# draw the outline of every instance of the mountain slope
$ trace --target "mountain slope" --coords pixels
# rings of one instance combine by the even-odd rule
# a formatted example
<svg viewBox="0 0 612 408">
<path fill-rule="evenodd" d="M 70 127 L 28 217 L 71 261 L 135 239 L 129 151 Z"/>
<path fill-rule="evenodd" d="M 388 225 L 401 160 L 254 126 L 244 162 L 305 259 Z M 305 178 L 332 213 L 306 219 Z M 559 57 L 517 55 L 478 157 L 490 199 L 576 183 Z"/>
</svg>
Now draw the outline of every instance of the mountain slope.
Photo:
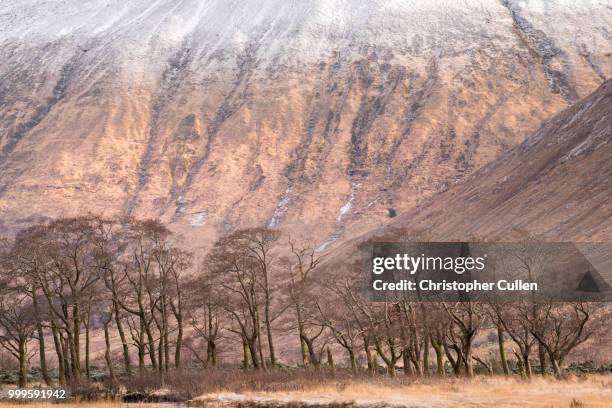
<svg viewBox="0 0 612 408">
<path fill-rule="evenodd" d="M 610 73 L 612 11 L 602 2 L 525 2 L 484 0 L 446 1 L 381 1 L 359 2 L 343 0 L 292 1 L 266 0 L 153 1 L 69 0 L 49 2 L 22 0 L 0 4 L 0 229 L 7 232 L 41 218 L 95 211 L 112 215 L 158 216 L 198 245 L 207 245 L 219 235 L 236 228 L 263 224 L 286 229 L 317 241 L 322 247 L 368 230 L 454 183 L 513 147 L 542 122 L 597 87 Z"/>
<path fill-rule="evenodd" d="M 548 121 L 522 144 L 472 175 L 459 186 L 439 195 L 415 209 L 398 217 L 396 224 L 418 229 L 426 228 L 437 236 L 458 239 L 472 235 L 488 238 L 508 238 L 511 232 L 523 231 L 554 241 L 608 241 L 612 239 L 612 80 L 608 80 L 592 95 Z"/>
<path fill-rule="evenodd" d="M 349 264 L 358 254 L 357 247 L 370 240 L 392 240 L 404 236 L 414 239 L 427 239 L 435 241 L 463 241 L 476 240 L 511 241 L 534 237 L 547 241 L 608 242 L 612 240 L 612 137 L 612 80 L 608 80 L 591 95 L 554 117 L 521 144 L 493 162 L 480 169 L 448 190 L 427 200 L 415 208 L 398 216 L 385 225 L 339 246 L 328 257 L 334 262 Z"/>
</svg>

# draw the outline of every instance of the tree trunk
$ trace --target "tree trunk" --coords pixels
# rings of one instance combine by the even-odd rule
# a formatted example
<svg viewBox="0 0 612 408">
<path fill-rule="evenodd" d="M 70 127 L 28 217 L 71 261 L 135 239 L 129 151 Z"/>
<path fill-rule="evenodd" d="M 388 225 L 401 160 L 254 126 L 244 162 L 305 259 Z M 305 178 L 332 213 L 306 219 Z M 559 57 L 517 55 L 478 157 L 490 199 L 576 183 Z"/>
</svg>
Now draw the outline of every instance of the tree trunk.
<svg viewBox="0 0 612 408">
<path fill-rule="evenodd" d="M 66 342 L 66 346 L 68 350 L 68 354 L 64 353 L 70 357 L 70 377 L 77 380 L 80 378 L 80 369 L 78 361 L 78 354 L 75 347 L 76 347 L 74 337 L 70 331 L 67 331 Z"/>
<path fill-rule="evenodd" d="M 432 342 L 432 345 L 434 349 L 436 356 L 436 361 L 437 375 L 440 377 L 444 377 L 445 373 L 444 369 L 443 356 L 443 348 L 441 344 L 436 342 Z"/>
<path fill-rule="evenodd" d="M 39 352 L 40 366 L 44 382 L 46 386 L 51 386 L 52 382 L 48 372 L 46 361 L 45 346 L 44 334 L 41 323 L 37 322 L 38 341 L 39 347 Z"/>
<path fill-rule="evenodd" d="M 532 377 L 532 369 L 531 365 L 530 358 L 531 345 L 524 345 L 521 349 L 524 371 L 525 375 L 528 379 Z"/>
<path fill-rule="evenodd" d="M 391 356 L 388 358 L 382 353 L 381 349 L 377 343 L 376 349 L 377 353 L 378 353 L 385 363 L 387 370 L 388 375 L 391 377 L 395 377 L 396 375 L 396 371 L 395 369 L 396 363 L 399 358 L 400 357 L 395 357 L 395 355 L 392 350 L 391 352 Z"/>
<path fill-rule="evenodd" d="M 554 357 L 549 355 L 550 361 L 551 361 L 551 365 L 553 369 L 553 371 L 556 376 L 560 376 L 561 375 L 561 371 L 559 363 Z"/>
<path fill-rule="evenodd" d="M 150 324 L 146 323 L 146 317 L 144 314 L 140 316 L 141 328 L 145 331 L 149 348 L 149 354 L 151 362 L 152 367 L 154 371 L 157 371 L 157 361 L 155 353 L 155 345 L 152 333 L 150 328 Z"/>
<path fill-rule="evenodd" d="M 500 360 L 504 374 L 504 375 L 508 376 L 510 372 L 506 356 L 504 344 L 504 336 L 503 329 L 501 323 L 498 323 L 497 326 L 498 348 L 499 347 Z"/>
<path fill-rule="evenodd" d="M 52 382 L 48 372 L 46 361 L 45 344 L 44 333 L 40 319 L 40 314 L 37 297 L 35 291 L 32 295 L 33 305 L 35 314 L 39 348 L 39 354 L 40 366 L 44 382 L 47 386 L 51 386 Z"/>
<path fill-rule="evenodd" d="M 306 344 L 309 356 L 309 360 L 312 365 L 314 369 L 318 371 L 320 367 L 320 362 L 315 350 L 314 346 L 312 342 L 308 337 L 304 337 L 303 339 Z"/>
<path fill-rule="evenodd" d="M 466 355 L 466 358 L 464 362 L 466 370 L 466 375 L 471 378 L 472 377 L 474 376 L 473 365 L 472 361 L 471 360 L 471 355 Z"/>
<path fill-rule="evenodd" d="M 259 351 L 257 345 L 258 343 L 255 337 L 254 339 L 250 340 L 248 343 L 249 352 L 253 368 L 257 370 L 261 368 L 260 363 L 258 356 L 258 354 L 261 350 L 260 348 Z"/>
<path fill-rule="evenodd" d="M 270 312 L 270 306 L 271 302 L 270 289 L 269 283 L 268 268 L 265 261 L 266 255 L 265 251 L 263 251 L 263 270 L 265 294 L 264 311 L 264 315 L 267 338 L 270 357 L 270 363 L 273 368 L 276 364 L 276 359 L 271 325 Z M 262 365 L 265 369 L 265 364 L 263 354 L 262 357 Z"/>
<path fill-rule="evenodd" d="M 471 378 L 474 375 L 472 357 L 472 348 L 471 339 L 466 339 L 463 354 L 463 358 L 466 370 L 466 375 Z"/>
<path fill-rule="evenodd" d="M 355 353 L 352 348 L 349 348 L 348 351 L 350 364 L 352 373 L 355 374 L 359 373 L 358 372 L 356 360 Z"/>
<path fill-rule="evenodd" d="M 19 343 L 19 378 L 18 380 L 19 384 L 19 388 L 25 388 L 27 385 L 27 339 L 22 339 Z"/>
<path fill-rule="evenodd" d="M 257 365 L 255 362 L 258 359 L 253 355 L 253 364 L 256 369 L 263 368 L 265 371 L 266 367 L 265 357 L 263 351 L 261 331 L 261 322 L 259 310 L 256 310 L 256 318 L 254 322 L 256 330 L 256 343 L 253 344 L 254 347 L 256 347 L 256 354 L 259 353 L 259 360 Z"/>
<path fill-rule="evenodd" d="M 296 311 L 298 327 L 298 333 L 300 341 L 302 360 L 304 368 L 307 368 L 309 364 L 308 356 L 307 347 L 303 339 L 305 335 L 304 330 L 304 324 L 302 316 L 302 312 L 300 304 L 296 302 Z"/>
<path fill-rule="evenodd" d="M 517 366 L 519 371 L 519 375 L 524 379 L 527 377 L 526 374 L 525 370 L 524 363 L 522 356 L 515 352 L 516 353 L 514 353 L 517 359 Z"/>
<path fill-rule="evenodd" d="M 164 344 L 164 334 L 163 327 L 160 331 L 158 350 L 158 368 L 157 372 L 158 378 L 159 383 L 163 386 L 165 382 L 164 369 L 164 349 L 165 351 Z"/>
<path fill-rule="evenodd" d="M 454 348 L 454 349 L 457 354 L 456 358 L 453 358 L 450 348 L 444 343 L 443 347 L 448 360 L 450 362 L 453 369 L 453 374 L 457 377 L 460 375 L 461 371 L 461 361 L 462 359 L 460 350 L 458 348 Z"/>
<path fill-rule="evenodd" d="M 272 331 L 270 319 L 269 305 L 266 303 L 265 314 L 265 318 L 266 322 L 265 323 L 266 327 L 268 344 L 270 356 L 270 363 L 272 367 L 276 367 L 276 359 L 274 346 L 273 341 Z"/>
<path fill-rule="evenodd" d="M 111 383 L 113 387 L 117 384 L 117 380 L 114 371 L 111 357 L 110 344 L 110 337 L 108 328 L 110 320 L 104 323 L 105 348 L 105 359 L 107 366 Z"/>
<path fill-rule="evenodd" d="M 388 364 L 387 365 L 387 372 L 390 377 L 396 377 L 395 362 L 393 361 Z"/>
<path fill-rule="evenodd" d="M 139 344 L 138 348 L 139 364 L 139 372 L 142 374 L 145 370 L 145 334 L 144 323 L 142 319 L 140 319 L 140 329 L 138 333 Z"/>
<path fill-rule="evenodd" d="M 131 363 L 129 353 L 129 348 L 127 343 L 125 334 L 121 320 L 120 311 L 119 313 L 119 308 L 116 302 L 113 302 L 113 305 L 115 317 L 115 321 L 122 345 L 123 357 L 124 363 L 124 367 L 127 377 L 130 378 L 132 373 L 131 372 Z"/>
<path fill-rule="evenodd" d="M 164 370 L 164 336 L 163 329 L 159 329 L 160 333 L 158 347 L 158 369 L 157 371 L 161 382 Z"/>
<path fill-rule="evenodd" d="M 420 356 L 418 355 L 411 357 L 410 362 L 411 360 L 414 367 L 414 372 L 417 376 L 421 376 L 423 372 L 422 369 L 420 362 Z"/>
<path fill-rule="evenodd" d="M 528 379 L 532 377 L 532 370 L 529 354 L 523 356 L 523 364 L 525 369 L 525 373 Z"/>
<path fill-rule="evenodd" d="M 74 377 L 78 379 L 81 375 L 80 348 L 80 336 L 81 320 L 79 315 L 80 311 L 78 304 L 73 304 L 73 328 L 72 343 L 75 347 L 70 347 L 74 354 L 73 360 L 74 370 Z"/>
<path fill-rule="evenodd" d="M 145 354 L 144 345 L 139 345 L 138 348 L 139 369 L 139 373 L 144 373 L 145 369 Z"/>
<path fill-rule="evenodd" d="M 54 345 L 58 362 L 58 377 L 59 385 L 62 386 L 66 384 L 65 368 L 64 363 L 64 359 L 61 344 L 59 339 L 59 335 L 55 326 L 54 322 L 52 320 L 51 324 L 51 328 Z"/>
<path fill-rule="evenodd" d="M 170 364 L 169 339 L 167 325 L 164 329 L 164 372 L 168 372 Z"/>
<path fill-rule="evenodd" d="M 175 368 L 179 369 L 181 366 L 181 353 L 183 334 L 183 328 L 182 315 L 179 311 L 176 315 L 177 324 L 178 328 L 176 343 L 175 354 Z"/>
<path fill-rule="evenodd" d="M 430 344 L 429 337 L 425 336 L 424 340 L 423 353 L 423 368 L 422 368 L 424 376 L 428 377 L 430 373 L 429 372 L 429 358 Z"/>
<path fill-rule="evenodd" d="M 61 346 L 64 369 L 65 380 L 69 380 L 72 376 L 70 358 L 68 351 L 67 341 L 64 337 L 63 333 L 60 332 L 59 337 L 60 344 Z"/>
<path fill-rule="evenodd" d="M 327 362 L 331 372 L 334 373 L 335 373 L 335 366 L 333 358 L 333 355 L 329 346 L 327 346 Z"/>
<path fill-rule="evenodd" d="M 60 339 L 62 346 L 62 351 L 64 359 L 65 371 L 66 376 L 67 380 L 71 379 L 76 378 L 76 374 L 74 372 L 74 366 L 73 359 L 74 355 L 73 350 L 71 344 L 72 344 L 68 335 L 64 336 L 62 332 Z"/>
<path fill-rule="evenodd" d="M 217 351 L 216 342 L 212 341 L 211 343 L 212 353 L 211 352 L 212 360 L 212 366 L 216 368 L 218 365 L 218 355 Z"/>
<path fill-rule="evenodd" d="M 170 361 L 169 352 L 169 335 L 168 312 L 167 299 L 164 295 L 162 321 L 164 341 L 164 372 L 168 373 L 169 367 L 169 359 Z M 160 364 L 161 366 L 161 359 Z"/>
<path fill-rule="evenodd" d="M 301 332 L 300 335 L 300 343 L 302 358 L 303 365 L 306 370 L 310 366 L 310 362 L 309 358 L 308 349 L 306 344 L 302 338 L 303 332 Z"/>
<path fill-rule="evenodd" d="M 243 341 L 243 369 L 247 371 L 250 365 L 250 353 L 248 345 L 246 341 Z"/>
<path fill-rule="evenodd" d="M 366 355 L 368 371 L 371 375 L 375 373 L 375 362 L 374 362 L 372 354 L 367 337 L 364 337 L 364 347 Z"/>
<path fill-rule="evenodd" d="M 217 366 L 217 359 L 216 344 L 213 340 L 209 339 L 208 341 L 207 339 L 207 364 L 210 364 L 213 368 Z"/>
<path fill-rule="evenodd" d="M 409 350 L 405 349 L 402 356 L 403 362 L 403 367 L 404 375 L 409 376 L 413 376 L 414 374 L 412 367 L 410 363 L 410 359 L 408 355 L 408 351 Z"/>
<path fill-rule="evenodd" d="M 88 381 L 91 377 L 90 366 L 90 322 L 88 321 L 85 327 L 85 343 L 86 341 L 85 348 L 85 363 L 86 377 Z M 89 321 L 89 316 L 88 319 Z"/>
<path fill-rule="evenodd" d="M 547 371 L 546 351 L 545 351 L 544 347 L 540 344 L 539 343 L 538 351 L 540 366 L 540 373 L 542 376 L 546 375 Z"/>
</svg>

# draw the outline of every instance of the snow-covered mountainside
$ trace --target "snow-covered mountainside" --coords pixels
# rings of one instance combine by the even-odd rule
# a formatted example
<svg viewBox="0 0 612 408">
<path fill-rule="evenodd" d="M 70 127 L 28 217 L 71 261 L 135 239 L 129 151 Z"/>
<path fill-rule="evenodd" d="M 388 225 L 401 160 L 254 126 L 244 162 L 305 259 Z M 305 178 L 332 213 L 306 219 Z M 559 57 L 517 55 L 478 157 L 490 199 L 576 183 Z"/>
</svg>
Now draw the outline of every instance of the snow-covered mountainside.
<svg viewBox="0 0 612 408">
<path fill-rule="evenodd" d="M 185 234 L 194 246 L 207 246 L 219 234 L 247 225 L 268 225 L 290 230 L 325 247 L 369 228 L 441 191 L 518 144 L 543 121 L 597 88 L 612 72 L 612 9 L 608 1 L 382 0 L 369 1 L 343 0 L 133 0 L 51 1 L 19 0 L 0 2 L 0 230 L 11 230 L 41 218 L 92 211 L 112 215 L 157 216 Z"/>
</svg>

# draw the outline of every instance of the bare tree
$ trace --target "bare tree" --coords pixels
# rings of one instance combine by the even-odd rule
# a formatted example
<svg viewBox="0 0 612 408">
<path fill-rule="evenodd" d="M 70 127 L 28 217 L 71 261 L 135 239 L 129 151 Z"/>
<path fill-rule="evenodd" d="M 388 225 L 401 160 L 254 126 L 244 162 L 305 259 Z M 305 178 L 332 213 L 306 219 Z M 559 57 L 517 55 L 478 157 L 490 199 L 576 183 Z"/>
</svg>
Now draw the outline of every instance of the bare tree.
<svg viewBox="0 0 612 408">
<path fill-rule="evenodd" d="M 346 291 L 353 289 L 351 283 L 343 279 L 329 279 L 325 284 L 325 288 L 329 293 L 323 293 L 322 298 L 326 300 L 319 308 L 319 312 L 322 318 L 322 323 L 330 329 L 336 342 L 345 349 L 348 355 L 351 371 L 356 374 L 358 372 L 357 361 L 357 348 L 361 339 L 363 338 L 364 330 L 356 320 L 357 318 L 353 310 L 350 306 L 349 297 Z"/>
<path fill-rule="evenodd" d="M 441 377 L 445 376 L 444 359 L 445 350 L 447 350 L 448 346 L 446 342 L 447 335 L 450 329 L 452 323 L 448 315 L 441 304 L 428 304 L 427 311 L 429 317 L 428 332 L 430 342 L 436 355 L 436 361 L 437 375 Z"/>
<path fill-rule="evenodd" d="M 519 349 L 525 376 L 532 377 L 532 369 L 530 359 L 531 351 L 536 342 L 535 338 L 531 333 L 529 321 L 524 317 L 534 312 L 533 308 L 538 308 L 538 305 L 522 302 L 508 303 L 490 305 L 494 313 L 494 319 L 501 327 L 497 330 L 504 330 Z"/>
<path fill-rule="evenodd" d="M 486 322 L 487 316 L 483 304 L 470 301 L 464 301 L 451 304 L 444 304 L 444 308 L 450 317 L 454 327 L 450 330 L 448 338 L 451 342 L 455 351 L 457 352 L 457 359 L 461 361 L 465 367 L 467 376 L 472 377 L 474 373 L 472 360 L 473 342 L 476 335 Z"/>
<path fill-rule="evenodd" d="M 187 318 L 193 331 L 192 337 L 185 344 L 205 367 L 216 367 L 219 361 L 218 341 L 222 338 L 221 329 L 223 316 L 222 309 L 222 294 L 218 293 L 218 288 L 215 284 L 215 280 L 204 271 L 200 271 L 200 273 L 189 281 L 187 285 L 189 289 L 186 293 L 189 305 Z M 206 346 L 206 357 L 204 358 L 200 355 L 196 345 L 198 339 L 202 340 Z"/>
<path fill-rule="evenodd" d="M 139 346 L 139 366 L 143 367 L 140 352 L 147 349 L 152 367 L 162 381 L 164 371 L 167 367 L 168 349 L 164 346 L 164 342 L 167 338 L 167 315 L 163 315 L 166 304 L 162 306 L 162 298 L 167 295 L 164 286 L 167 282 L 163 280 L 166 276 L 160 273 L 158 261 L 161 249 L 170 235 L 170 231 L 157 220 L 126 220 L 125 243 L 122 254 L 120 258 L 121 274 L 115 278 L 111 278 L 112 290 L 116 293 L 115 298 L 117 303 L 124 311 L 138 318 L 138 323 L 129 325 L 134 342 Z M 159 343 L 156 348 L 154 326 L 158 328 L 158 337 Z"/>
<path fill-rule="evenodd" d="M 20 232 L 9 249 L 5 247 L 5 257 L 4 267 L 10 271 L 12 284 L 17 286 L 27 295 L 31 298 L 36 325 L 40 366 L 43 378 L 48 387 L 52 382 L 47 367 L 47 363 L 45 343 L 45 332 L 43 326 L 48 318 L 47 313 L 48 309 L 44 305 L 44 298 L 39 284 L 41 275 L 46 269 L 46 258 L 42 255 L 44 246 L 43 233 L 44 229 L 39 226 L 32 226 Z M 60 375 L 64 370 L 60 369 Z"/>
<path fill-rule="evenodd" d="M 109 327 L 112 321 L 112 314 L 116 311 L 109 304 L 108 309 L 111 312 L 104 314 L 106 315 L 101 316 L 104 330 L 105 346 L 105 352 L 104 357 L 107 367 L 111 384 L 114 387 L 117 383 L 117 379 L 114 371 L 112 358 L 111 353 L 110 334 Z"/>
<path fill-rule="evenodd" d="M 255 369 L 263 368 L 265 364 L 260 346 L 261 330 L 261 311 L 262 303 L 265 303 L 265 293 L 261 290 L 264 286 L 261 266 L 258 259 L 252 255 L 252 251 L 249 246 L 251 238 L 246 238 L 242 232 L 238 232 L 219 240 L 205 259 L 203 269 L 209 271 L 211 276 L 217 277 L 216 284 L 226 295 L 220 305 L 231 317 L 234 325 L 228 327 L 228 330 L 240 336 L 244 346 L 245 366 L 251 361 Z"/>
<path fill-rule="evenodd" d="M 608 314 L 602 311 L 606 317 L 595 320 L 592 315 L 600 308 L 600 304 L 579 302 L 567 304 L 550 302 L 541 306 L 535 314 L 527 312 L 524 316 L 525 320 L 529 322 L 529 328 L 532 334 L 548 355 L 555 374 L 559 376 L 564 359 L 573 349 L 587 340 L 602 328 L 607 329 L 605 325 Z"/>
<path fill-rule="evenodd" d="M 31 299 L 21 291 L 10 286 L 6 282 L 0 285 L 0 346 L 9 352 L 18 361 L 19 367 L 19 387 L 22 388 L 26 387 L 27 381 L 27 372 L 28 362 L 31 354 L 28 350 L 28 343 L 33 337 L 36 330 L 36 326 Z"/>
<path fill-rule="evenodd" d="M 81 374 L 81 346 L 80 341 L 83 317 L 88 299 L 91 299 L 99 280 L 99 276 L 93 265 L 91 257 L 93 252 L 91 243 L 92 217 L 78 217 L 55 220 L 45 227 L 45 239 L 44 256 L 48 259 L 44 272 L 38 276 L 40 286 L 46 298 L 50 315 L 52 330 L 60 329 L 61 333 L 55 332 L 55 336 L 59 336 L 59 344 L 63 343 L 61 354 L 65 363 L 69 363 L 64 369 L 65 373 L 78 380 Z"/>
<path fill-rule="evenodd" d="M 247 251 L 248 256 L 252 259 L 260 270 L 261 278 L 258 283 L 263 293 L 263 307 L 264 323 L 266 328 L 267 340 L 269 351 L 270 362 L 273 367 L 277 364 L 273 338 L 272 323 L 274 319 L 272 315 L 273 291 L 272 274 L 272 270 L 274 263 L 274 259 L 272 255 L 272 249 L 280 235 L 278 231 L 265 228 L 252 228 L 237 232 L 243 245 Z M 262 356 L 262 363 L 265 367 L 265 363 Z"/>
<path fill-rule="evenodd" d="M 316 252 L 314 246 L 307 244 L 299 244 L 289 239 L 289 255 L 282 260 L 288 278 L 286 285 L 290 304 L 295 314 L 295 330 L 299 338 L 302 363 L 304 367 L 313 367 L 318 370 L 320 363 L 319 354 L 314 343 L 320 338 L 326 325 L 316 318 L 320 309 L 317 298 L 317 293 L 320 288 L 313 275 L 314 270 L 318 266 L 322 259 Z"/>
<path fill-rule="evenodd" d="M 186 277 L 186 271 L 190 269 L 192 265 L 192 253 L 176 248 L 170 248 L 168 256 L 170 260 L 169 264 L 170 292 L 169 304 L 175 320 L 177 328 L 177 334 L 175 344 L 175 349 L 174 364 L 177 369 L 181 367 L 181 351 L 183 342 L 184 330 L 185 301 L 184 296 Z"/>
<path fill-rule="evenodd" d="M 94 247 L 94 262 L 103 282 L 108 292 L 112 308 L 107 314 L 107 316 L 114 316 L 115 324 L 120 338 L 122 349 L 124 369 L 127 376 L 131 378 L 132 372 L 128 342 L 124 327 L 124 312 L 119 305 L 119 294 L 126 277 L 119 272 L 123 267 L 119 262 L 120 255 L 126 243 L 124 237 L 122 224 L 116 221 L 104 219 L 100 217 L 96 217 L 94 221 L 94 230 L 92 236 L 92 240 Z M 106 326 L 110 325 L 109 321 Z"/>
</svg>

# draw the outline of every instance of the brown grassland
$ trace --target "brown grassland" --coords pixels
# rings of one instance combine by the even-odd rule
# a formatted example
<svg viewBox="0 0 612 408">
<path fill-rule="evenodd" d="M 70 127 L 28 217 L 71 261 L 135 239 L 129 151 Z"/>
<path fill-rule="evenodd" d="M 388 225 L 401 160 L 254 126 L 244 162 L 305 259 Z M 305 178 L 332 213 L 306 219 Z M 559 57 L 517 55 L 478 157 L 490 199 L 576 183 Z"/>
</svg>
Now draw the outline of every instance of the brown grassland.
<svg viewBox="0 0 612 408">
<path fill-rule="evenodd" d="M 350 406 L 371 407 L 375 406 L 404 407 L 497 407 L 502 406 L 543 407 L 612 407 L 612 376 L 590 376 L 583 378 L 575 377 L 563 380 L 558 380 L 551 378 L 539 378 L 528 381 L 502 377 L 467 379 L 441 379 L 421 380 L 409 385 L 388 381 L 324 384 L 287 392 L 248 392 L 239 394 L 223 393 L 207 395 L 197 399 L 204 402 L 203 406 L 211 406 L 206 402 L 222 401 L 226 404 L 258 407 L 283 406 Z"/>
<path fill-rule="evenodd" d="M 591 408 L 612 406 L 612 375 L 591 375 L 578 377 L 573 376 L 560 380 L 551 377 L 543 378 L 534 378 L 528 381 L 498 376 L 492 377 L 479 377 L 472 379 L 420 379 L 409 383 L 389 378 L 343 380 L 317 384 L 306 381 L 301 386 L 297 383 L 269 387 L 265 386 L 253 391 L 248 390 L 248 386 L 238 393 L 234 387 L 205 394 L 191 401 L 188 406 L 215 407 L 249 407 L 253 408 L 286 407 L 477 407 L 535 407 L 548 408 L 565 407 L 576 408 L 580 407 Z M 78 407 L 96 408 L 109 407 L 124 407 L 124 403 L 113 401 L 99 401 L 95 402 L 70 402 L 60 405 L 67 408 Z M 56 406 L 49 403 L 30 403 L 25 406 L 32 408 L 39 408 Z M 13 407 L 14 403 L 0 401 L 0 407 Z M 143 407 L 153 407 L 157 404 L 142 404 Z M 130 407 L 138 407 L 137 403 Z"/>
<path fill-rule="evenodd" d="M 117 401 L 98 401 L 96 402 L 70 402 L 60 405 L 48 402 L 35 402 L 24 404 L 18 406 L 24 406 L 30 408 L 48 408 L 62 406 L 60 407 L 71 408 L 81 407 L 90 408 L 117 408 L 126 406 L 122 403 Z M 14 407 L 16 403 L 10 402 L 5 401 L 0 403 L 0 407 Z"/>
</svg>

